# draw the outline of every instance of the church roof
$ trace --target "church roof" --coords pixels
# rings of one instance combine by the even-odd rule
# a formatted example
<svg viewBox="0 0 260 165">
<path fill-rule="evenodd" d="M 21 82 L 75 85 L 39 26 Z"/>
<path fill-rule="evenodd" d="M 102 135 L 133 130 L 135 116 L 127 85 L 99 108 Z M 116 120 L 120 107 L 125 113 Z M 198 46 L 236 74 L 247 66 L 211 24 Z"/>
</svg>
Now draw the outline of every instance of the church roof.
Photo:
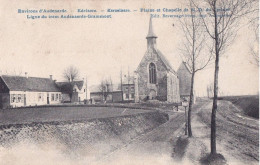
<svg viewBox="0 0 260 165">
<path fill-rule="evenodd" d="M 192 73 L 191 69 L 186 62 L 183 61 L 181 65 L 179 67 L 178 71 L 181 69 L 182 65 L 186 67 L 185 68 L 190 72 L 188 73 Z"/>
<path fill-rule="evenodd" d="M 166 58 L 161 52 L 161 51 L 157 49 L 156 51 L 158 55 L 161 59 L 165 65 L 167 69 L 168 70 L 176 74 L 176 73 L 169 62 Z"/>
<path fill-rule="evenodd" d="M 152 21 L 152 17 L 150 17 L 149 28 L 148 34 L 146 38 L 157 38 L 157 37 L 153 31 Z"/>
</svg>

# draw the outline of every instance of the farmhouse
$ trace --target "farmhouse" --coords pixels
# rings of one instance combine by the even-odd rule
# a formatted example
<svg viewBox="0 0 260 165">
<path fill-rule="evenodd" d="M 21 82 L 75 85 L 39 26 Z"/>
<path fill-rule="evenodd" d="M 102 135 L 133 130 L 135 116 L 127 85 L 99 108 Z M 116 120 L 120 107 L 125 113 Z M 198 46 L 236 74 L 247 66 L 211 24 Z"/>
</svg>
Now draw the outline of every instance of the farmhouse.
<svg viewBox="0 0 260 165">
<path fill-rule="evenodd" d="M 83 79 L 84 80 L 80 80 L 71 82 L 58 82 L 56 83 L 62 93 L 62 102 L 80 102 L 86 100 L 88 97 L 89 99 L 89 90 L 87 88 L 87 82 Z"/>
<path fill-rule="evenodd" d="M 52 76 L 49 78 L 27 77 L 29 76 L 12 76 L 2 75 L 0 78 L 0 108 L 12 107 L 31 106 L 42 105 L 51 104 L 55 104 L 60 103 L 62 99 L 61 94 L 62 94 L 60 90 L 57 86 L 54 80 L 52 80 Z"/>
<path fill-rule="evenodd" d="M 87 90 L 87 86 L 86 81 L 82 80 L 70 82 L 58 82 L 52 79 L 52 75 L 50 75 L 50 78 L 28 77 L 27 73 L 25 76 L 12 76 L 4 75 L 0 76 L 0 108 L 14 107 L 33 106 L 53 104 L 59 104 L 65 102 L 81 102 L 89 98 L 89 91 Z"/>
</svg>

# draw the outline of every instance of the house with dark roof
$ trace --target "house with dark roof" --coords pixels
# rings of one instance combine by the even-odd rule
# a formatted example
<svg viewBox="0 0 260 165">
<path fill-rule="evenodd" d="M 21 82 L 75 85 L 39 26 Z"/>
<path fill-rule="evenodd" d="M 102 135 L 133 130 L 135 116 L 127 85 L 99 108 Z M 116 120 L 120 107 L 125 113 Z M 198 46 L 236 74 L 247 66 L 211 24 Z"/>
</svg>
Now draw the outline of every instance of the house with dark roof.
<svg viewBox="0 0 260 165">
<path fill-rule="evenodd" d="M 51 104 L 56 104 L 60 103 L 62 99 L 61 95 L 61 91 L 57 85 L 53 79 L 52 81 L 52 76 L 49 77 L 51 78 L 43 78 L 23 76 L 15 76 L 3 75 L 1 76 L 0 77 L 0 108 L 15 107 L 29 106 L 33 106 Z"/>
<path fill-rule="evenodd" d="M 90 98 L 90 93 L 87 87 L 87 83 L 84 79 L 82 80 L 75 81 L 69 82 L 58 82 L 56 83 L 57 85 L 60 89 L 62 93 L 62 102 L 81 102 L 85 100 Z"/>
<path fill-rule="evenodd" d="M 33 106 L 53 104 L 59 104 L 65 102 L 81 102 L 89 98 L 89 92 L 87 89 L 86 81 L 82 80 L 70 82 L 56 82 L 56 80 L 53 80 L 50 74 L 50 78 L 28 77 L 27 74 L 24 76 L 16 76 L 4 75 L 0 76 L 0 108 L 14 107 Z"/>
<path fill-rule="evenodd" d="M 157 38 L 153 30 L 152 21 L 152 16 L 150 19 L 148 34 L 146 38 L 147 40 L 147 49 L 144 55 L 135 72 L 135 77 L 134 81 L 135 87 L 134 86 L 135 92 L 135 103 L 144 100 L 151 99 L 151 100 L 155 99 L 157 100 L 171 102 L 171 103 L 180 101 L 179 86 L 179 81 L 177 73 L 170 64 L 166 58 L 157 48 L 156 40 Z"/>
</svg>

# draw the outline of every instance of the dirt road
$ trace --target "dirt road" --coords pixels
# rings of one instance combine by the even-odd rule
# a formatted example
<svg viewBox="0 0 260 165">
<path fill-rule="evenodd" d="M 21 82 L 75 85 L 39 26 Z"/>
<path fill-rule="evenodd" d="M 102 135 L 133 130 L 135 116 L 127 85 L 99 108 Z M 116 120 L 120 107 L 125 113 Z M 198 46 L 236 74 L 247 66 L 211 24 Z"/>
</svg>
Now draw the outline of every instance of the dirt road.
<svg viewBox="0 0 260 165">
<path fill-rule="evenodd" d="M 227 164 L 232 164 L 236 165 L 241 164 L 259 164 L 258 154 L 259 156 L 259 136 L 258 138 L 259 131 L 258 120 L 242 115 L 242 110 L 238 108 L 231 103 L 227 101 L 219 101 L 216 119 L 217 131 L 217 152 L 222 154 L 225 158 L 227 160 Z M 211 115 L 212 101 L 205 101 L 205 104 L 193 112 L 192 126 L 193 134 L 193 138 L 189 139 L 189 144 L 182 162 L 191 162 L 194 164 L 200 164 L 200 159 L 210 152 L 210 129 Z"/>
<path fill-rule="evenodd" d="M 169 121 L 161 125 L 155 129 L 144 134 L 127 144 L 123 147 L 113 152 L 108 154 L 101 158 L 95 163 L 100 164 L 140 164 L 168 164 L 172 162 L 172 155 L 174 152 L 174 145 L 179 136 L 183 135 L 184 121 L 185 121 L 184 116 L 184 111 L 174 112 L 168 112 L 170 118 Z"/>
<path fill-rule="evenodd" d="M 178 112 L 168 112 L 170 119 L 168 122 L 130 142 L 123 147 L 101 158 L 97 163 L 98 164 L 101 162 L 105 164 L 108 163 L 116 164 L 135 164 L 200 164 L 200 159 L 210 152 L 210 125 L 212 101 L 205 101 L 203 102 L 199 102 L 195 105 L 192 117 L 192 123 L 193 137 L 188 139 L 184 134 L 184 111 Z M 259 160 L 258 158 L 259 152 L 259 140 L 258 135 L 259 131 L 258 120 L 244 116 L 241 110 L 229 102 L 225 101 L 219 101 L 219 108 L 217 114 L 217 151 L 222 154 L 223 154 L 227 161 L 227 164 L 258 164 Z"/>
<path fill-rule="evenodd" d="M 238 108 L 231 103 L 227 101 L 219 101 L 217 115 L 217 150 L 224 155 L 230 164 L 258 164 L 259 160 L 259 129 L 258 120 L 253 118 L 248 117 L 242 114 L 242 110 Z M 206 137 L 209 138 L 210 128 L 210 119 L 212 103 L 208 102 L 206 106 L 202 108 L 198 111 L 198 117 L 193 120 L 197 120 L 196 123 L 202 122 L 206 127 L 203 128 L 205 133 L 207 131 Z"/>
</svg>

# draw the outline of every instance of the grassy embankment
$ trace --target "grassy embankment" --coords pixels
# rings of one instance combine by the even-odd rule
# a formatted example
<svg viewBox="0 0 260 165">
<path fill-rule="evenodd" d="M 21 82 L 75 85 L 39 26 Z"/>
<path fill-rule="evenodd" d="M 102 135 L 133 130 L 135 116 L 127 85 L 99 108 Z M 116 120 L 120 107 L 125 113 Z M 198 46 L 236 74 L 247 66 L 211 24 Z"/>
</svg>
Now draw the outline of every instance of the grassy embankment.
<svg viewBox="0 0 260 165">
<path fill-rule="evenodd" d="M 239 107 L 243 110 L 244 114 L 249 116 L 252 117 L 259 119 L 259 96 L 252 96 L 248 95 L 250 96 L 231 96 L 219 97 L 220 100 L 226 100 L 231 102 L 235 105 Z"/>
</svg>

